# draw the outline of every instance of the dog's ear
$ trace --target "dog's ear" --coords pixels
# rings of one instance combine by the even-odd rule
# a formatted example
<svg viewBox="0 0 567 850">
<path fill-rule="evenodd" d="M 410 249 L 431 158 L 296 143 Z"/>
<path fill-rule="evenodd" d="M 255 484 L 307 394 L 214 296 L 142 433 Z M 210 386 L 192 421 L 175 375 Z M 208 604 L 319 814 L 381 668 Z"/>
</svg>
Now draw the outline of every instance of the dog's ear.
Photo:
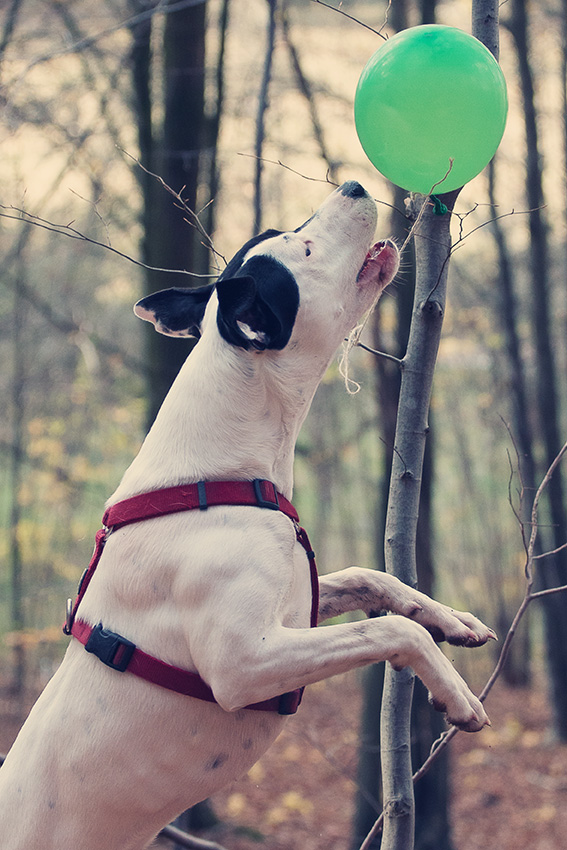
<svg viewBox="0 0 567 850">
<path fill-rule="evenodd" d="M 225 278 L 217 280 L 217 291 L 219 302 L 217 322 L 220 333 L 227 342 L 248 349 L 283 349 L 291 336 L 299 304 L 299 290 L 295 279 L 288 269 L 272 257 L 256 256 L 247 261 L 234 278 Z"/>
<path fill-rule="evenodd" d="M 134 308 L 135 314 L 140 318 L 153 323 L 156 330 L 164 335 L 182 337 L 201 337 L 201 324 L 208 301 L 214 288 L 214 284 L 195 288 L 174 288 L 158 291 L 138 301 Z"/>
</svg>

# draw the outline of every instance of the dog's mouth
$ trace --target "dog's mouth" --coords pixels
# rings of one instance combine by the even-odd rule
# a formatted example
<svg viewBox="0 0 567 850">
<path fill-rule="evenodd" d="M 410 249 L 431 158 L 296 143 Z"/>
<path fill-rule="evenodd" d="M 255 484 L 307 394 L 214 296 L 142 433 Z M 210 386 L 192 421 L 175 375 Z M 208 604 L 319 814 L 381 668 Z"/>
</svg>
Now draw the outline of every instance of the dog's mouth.
<svg viewBox="0 0 567 850">
<path fill-rule="evenodd" d="M 361 284 L 371 280 L 380 284 L 384 287 L 388 285 L 396 274 L 399 264 L 399 253 L 397 248 L 393 241 L 387 239 L 378 242 L 371 246 L 357 275 L 357 282 Z"/>
</svg>

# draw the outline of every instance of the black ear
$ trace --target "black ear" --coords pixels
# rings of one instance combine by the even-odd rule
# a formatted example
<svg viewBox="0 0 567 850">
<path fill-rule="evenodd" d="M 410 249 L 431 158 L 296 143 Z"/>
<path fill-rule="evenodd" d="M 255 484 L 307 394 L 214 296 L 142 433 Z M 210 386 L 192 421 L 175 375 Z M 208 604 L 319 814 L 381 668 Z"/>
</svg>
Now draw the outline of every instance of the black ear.
<svg viewBox="0 0 567 850">
<path fill-rule="evenodd" d="M 290 338 L 299 305 L 299 290 L 295 279 L 288 269 L 272 257 L 259 255 L 248 260 L 233 278 L 224 278 L 217 282 L 219 305 L 217 322 L 220 333 L 227 342 L 247 349 L 254 348 L 258 350 L 284 348 Z"/>
<path fill-rule="evenodd" d="M 186 337 L 192 336 L 199 338 L 201 334 L 200 327 L 209 298 L 214 288 L 214 284 L 194 288 L 174 288 L 158 291 L 138 301 L 134 308 L 134 312 L 139 318 L 152 322 L 158 332 L 169 336 Z"/>
</svg>

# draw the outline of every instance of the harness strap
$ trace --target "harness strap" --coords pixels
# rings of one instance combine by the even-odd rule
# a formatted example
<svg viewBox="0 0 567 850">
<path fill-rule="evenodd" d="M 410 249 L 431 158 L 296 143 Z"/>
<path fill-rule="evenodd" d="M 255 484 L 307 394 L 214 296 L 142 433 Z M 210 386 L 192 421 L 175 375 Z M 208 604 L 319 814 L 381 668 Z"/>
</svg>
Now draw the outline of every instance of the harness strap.
<svg viewBox="0 0 567 850">
<path fill-rule="evenodd" d="M 134 522 L 181 511 L 196 509 L 205 510 L 209 507 L 221 505 L 230 505 L 257 506 L 283 512 L 293 520 L 298 521 L 298 515 L 293 505 L 283 495 L 278 492 L 272 482 L 256 478 L 254 481 L 212 482 L 203 481 L 193 484 L 176 486 L 134 496 L 109 507 L 103 517 L 104 527 L 116 529 Z"/>
<path fill-rule="evenodd" d="M 67 617 L 63 631 L 79 640 L 89 652 L 94 654 L 109 667 L 120 672 L 127 671 L 147 681 L 185 695 L 216 703 L 212 690 L 197 673 L 176 667 L 147 654 L 130 641 L 118 634 L 107 629 L 100 623 L 94 627 L 76 617 L 79 606 L 101 558 L 107 536 L 111 531 L 129 524 L 181 511 L 196 509 L 204 510 L 213 505 L 248 505 L 281 511 L 294 521 L 297 539 L 305 549 L 309 561 L 312 592 L 311 627 L 317 626 L 319 596 L 318 579 L 314 554 L 306 531 L 298 525 L 298 515 L 292 504 L 269 481 L 258 479 L 250 482 L 205 482 L 168 488 L 139 495 L 118 503 L 108 508 L 103 517 L 104 527 L 96 534 L 94 551 L 89 565 L 82 576 L 75 601 L 68 600 Z M 285 715 L 295 713 L 301 701 L 303 688 L 267 700 L 246 706 L 247 710 L 278 711 Z"/>
</svg>

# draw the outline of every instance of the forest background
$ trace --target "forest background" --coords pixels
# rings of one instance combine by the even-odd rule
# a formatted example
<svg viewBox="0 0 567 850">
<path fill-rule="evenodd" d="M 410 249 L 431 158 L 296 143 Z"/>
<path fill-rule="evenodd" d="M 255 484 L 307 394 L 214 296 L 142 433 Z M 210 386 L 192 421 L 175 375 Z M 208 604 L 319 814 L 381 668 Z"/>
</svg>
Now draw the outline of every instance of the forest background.
<svg viewBox="0 0 567 850">
<path fill-rule="evenodd" d="M 409 25 L 435 21 L 470 30 L 471 2 L 343 2 L 339 12 L 317 2 L 196 2 L 12 0 L 4 3 L 0 21 L 1 173 L 0 222 L 0 330 L 2 414 L 0 420 L 0 666 L 5 716 L 22 717 L 31 696 L 46 682 L 64 652 L 63 606 L 88 561 L 105 500 L 115 488 L 187 349 L 182 341 L 162 341 L 134 318 L 130 306 L 147 290 L 198 283 L 200 279 L 149 270 L 142 265 L 215 274 L 248 237 L 264 227 L 293 228 L 306 219 L 337 182 L 358 178 L 380 202 L 379 235 L 394 233 L 401 244 L 409 225 L 403 197 L 365 159 L 355 135 L 351 106 L 360 69 L 385 36 Z M 525 553 L 518 519 L 567 433 L 566 393 L 567 325 L 565 261 L 567 2 L 511 0 L 502 6 L 500 61 L 508 82 L 511 115 L 495 165 L 465 187 L 456 204 L 448 302 L 434 389 L 420 538 L 420 586 L 456 607 L 471 610 L 504 635 L 523 597 Z M 294 499 L 325 572 L 356 563 L 380 568 L 383 558 L 383 522 L 398 378 L 394 365 L 361 348 L 351 354 L 351 372 L 362 390 L 349 396 L 337 366 L 330 368 L 299 440 Z M 508 686 L 543 700 L 548 741 L 567 740 L 565 600 L 557 596 L 532 607 L 517 633 L 503 676 Z M 348 811 L 355 809 L 353 847 L 375 816 L 378 671 L 339 682 L 354 707 L 348 720 L 353 752 L 348 788 Z M 413 262 L 409 251 L 398 280 L 381 302 L 364 342 L 370 347 L 403 356 L 411 305 Z M 421 847 L 456 848 L 450 829 L 451 767 L 446 759 L 419 815 L 437 823 L 421 829 Z M 541 552 L 567 541 L 562 471 L 557 472 L 541 514 Z M 491 673 L 498 647 L 474 652 L 451 651 L 456 665 L 478 691 Z M 310 812 L 292 796 L 271 810 L 274 828 Z M 420 761 L 439 730 L 436 720 L 422 717 L 415 739 Z M 561 554 L 542 569 L 542 586 L 567 583 Z M 152 174 L 158 174 L 195 211 L 214 244 L 215 254 L 189 214 Z M 246 822 L 247 805 L 237 791 L 218 806 Z"/>
</svg>

